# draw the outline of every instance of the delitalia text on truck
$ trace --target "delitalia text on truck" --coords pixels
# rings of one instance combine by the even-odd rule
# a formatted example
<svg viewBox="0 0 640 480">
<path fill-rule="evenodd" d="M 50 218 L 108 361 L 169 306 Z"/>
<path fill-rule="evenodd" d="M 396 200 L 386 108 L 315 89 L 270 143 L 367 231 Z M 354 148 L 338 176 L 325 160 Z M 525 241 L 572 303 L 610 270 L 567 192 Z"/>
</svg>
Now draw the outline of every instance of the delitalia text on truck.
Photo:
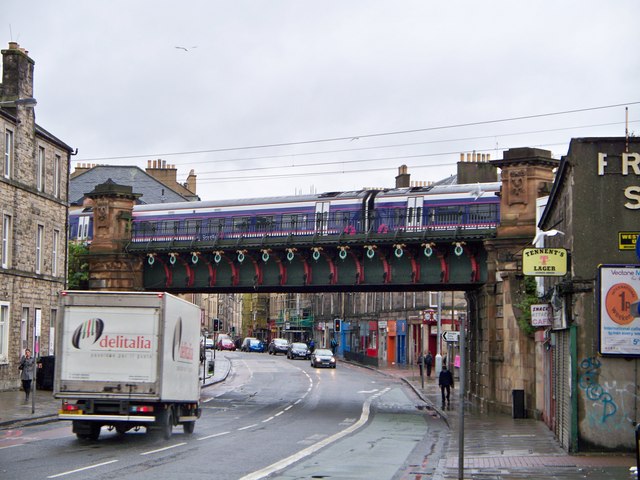
<svg viewBox="0 0 640 480">
<path fill-rule="evenodd" d="M 120 434 L 141 427 L 161 431 L 165 438 L 170 438 L 173 425 L 182 424 L 186 433 L 192 433 L 200 411 L 199 355 L 200 327 L 200 309 L 195 305 L 166 293 L 66 291 L 60 295 L 61 314 L 58 318 L 57 355 L 54 396 L 63 400 L 58 419 L 72 421 L 73 430 L 80 439 L 97 439 L 103 426 L 115 429 Z"/>
</svg>

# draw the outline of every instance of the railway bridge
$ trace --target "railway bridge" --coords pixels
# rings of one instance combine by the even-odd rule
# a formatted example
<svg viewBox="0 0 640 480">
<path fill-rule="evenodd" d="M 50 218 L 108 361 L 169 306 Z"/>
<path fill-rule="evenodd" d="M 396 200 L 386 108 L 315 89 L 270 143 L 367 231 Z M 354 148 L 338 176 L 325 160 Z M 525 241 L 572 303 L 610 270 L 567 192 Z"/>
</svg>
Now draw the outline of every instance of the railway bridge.
<svg viewBox="0 0 640 480">
<path fill-rule="evenodd" d="M 549 188 L 557 161 L 535 149 L 516 149 L 506 152 L 504 159 L 490 162 L 503 171 L 499 208 L 486 213 L 486 219 L 470 228 L 452 213 L 447 220 L 419 228 L 387 229 L 383 226 L 360 232 L 350 227 L 336 230 L 320 228 L 317 218 L 310 218 L 308 226 L 297 226 L 298 231 L 313 232 L 309 234 L 283 233 L 273 234 L 272 230 L 256 225 L 231 235 L 223 235 L 195 222 L 188 227 L 166 224 L 161 226 L 131 223 L 136 195 L 130 188 L 107 182 L 88 194 L 94 201 L 94 232 L 90 260 L 90 289 L 161 290 L 175 293 L 188 292 L 218 293 L 267 292 L 400 291 L 473 291 L 495 280 L 492 273 L 500 259 L 512 259 L 535 235 L 535 199 Z"/>
</svg>

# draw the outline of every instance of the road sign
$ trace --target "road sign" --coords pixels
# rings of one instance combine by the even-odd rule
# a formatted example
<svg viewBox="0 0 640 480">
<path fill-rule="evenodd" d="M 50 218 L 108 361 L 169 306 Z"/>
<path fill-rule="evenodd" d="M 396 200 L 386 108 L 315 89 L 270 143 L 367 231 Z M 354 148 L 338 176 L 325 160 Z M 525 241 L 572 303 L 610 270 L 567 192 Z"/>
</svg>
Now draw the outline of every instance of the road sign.
<svg viewBox="0 0 640 480">
<path fill-rule="evenodd" d="M 442 337 L 445 341 L 450 342 L 458 342 L 459 340 L 460 332 L 458 331 L 446 331 L 442 333 Z"/>
</svg>

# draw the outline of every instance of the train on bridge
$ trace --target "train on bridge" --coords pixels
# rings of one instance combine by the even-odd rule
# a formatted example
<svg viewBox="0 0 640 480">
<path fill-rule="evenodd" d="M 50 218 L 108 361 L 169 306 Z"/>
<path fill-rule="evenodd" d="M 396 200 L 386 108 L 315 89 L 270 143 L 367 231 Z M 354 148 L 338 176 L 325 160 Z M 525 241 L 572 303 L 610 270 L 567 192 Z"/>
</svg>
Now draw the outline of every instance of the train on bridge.
<svg viewBox="0 0 640 480">
<path fill-rule="evenodd" d="M 499 195 L 501 182 L 443 185 L 340 192 L 329 192 L 317 194 L 231 200 L 215 200 L 161 204 L 141 204 L 134 207 L 132 223 L 132 243 L 194 240 L 208 242 L 225 239 L 260 237 L 296 237 L 369 234 L 392 235 L 401 232 L 441 231 L 445 232 L 495 229 L 499 221 Z M 90 240 L 93 232 L 92 209 L 76 209 L 69 213 L 69 240 Z"/>
</svg>

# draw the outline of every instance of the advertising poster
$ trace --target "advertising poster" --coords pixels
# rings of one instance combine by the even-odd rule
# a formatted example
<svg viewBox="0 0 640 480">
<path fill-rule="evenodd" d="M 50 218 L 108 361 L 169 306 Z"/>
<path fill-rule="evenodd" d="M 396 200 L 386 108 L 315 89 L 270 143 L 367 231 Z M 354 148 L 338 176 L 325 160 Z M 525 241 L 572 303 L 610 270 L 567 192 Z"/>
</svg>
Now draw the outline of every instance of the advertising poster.
<svg viewBox="0 0 640 480">
<path fill-rule="evenodd" d="M 640 266 L 612 265 L 604 265 L 599 267 L 599 311 L 600 353 L 603 355 L 640 356 Z"/>
</svg>

